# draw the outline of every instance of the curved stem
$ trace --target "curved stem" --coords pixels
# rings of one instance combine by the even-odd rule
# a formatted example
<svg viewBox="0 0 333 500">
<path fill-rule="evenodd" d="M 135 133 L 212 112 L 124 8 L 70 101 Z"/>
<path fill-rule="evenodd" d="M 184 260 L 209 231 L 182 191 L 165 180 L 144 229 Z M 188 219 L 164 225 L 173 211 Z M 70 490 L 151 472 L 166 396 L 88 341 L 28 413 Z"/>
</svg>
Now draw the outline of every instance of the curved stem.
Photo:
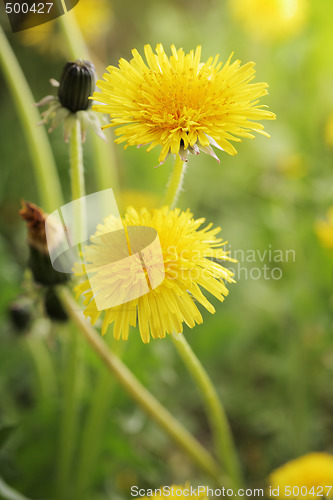
<svg viewBox="0 0 333 500">
<path fill-rule="evenodd" d="M 163 205 L 169 205 L 170 209 L 174 208 L 181 190 L 182 185 L 185 171 L 185 167 L 186 163 L 182 161 L 179 155 L 176 155 L 175 163 L 174 166 L 173 171 L 170 178 L 165 196 L 163 201 Z"/>
<path fill-rule="evenodd" d="M 170 335 L 178 352 L 196 383 L 205 403 L 208 417 L 213 433 L 217 454 L 227 474 L 230 478 L 234 489 L 242 487 L 242 480 L 241 469 L 225 411 L 213 385 L 206 371 L 187 342 L 183 334 L 174 334 Z"/>
<path fill-rule="evenodd" d="M 2 498 L 11 500 L 30 500 L 25 496 L 21 495 L 18 491 L 14 489 L 10 486 L 3 480 L 1 476 L 0 477 L 0 494 Z"/>
<path fill-rule="evenodd" d="M 116 160 L 114 152 L 113 142 L 105 143 L 96 135 L 91 133 L 94 148 L 95 162 L 97 183 L 100 190 L 106 189 L 111 187 L 116 188 L 118 187 L 118 178 L 116 168 Z M 71 11 L 59 18 L 60 25 L 67 45 L 70 56 L 74 59 L 85 59 L 90 60 L 90 56 L 89 51 L 77 22 L 73 11 Z"/>
<path fill-rule="evenodd" d="M 37 110 L 34 106 L 34 99 L 27 83 L 25 77 L 9 44 L 0 25 L 0 66 L 12 95 L 23 127 L 23 131 L 25 135 L 35 171 L 35 178 L 38 186 L 38 190 L 41 204 L 46 211 L 51 212 L 63 204 L 63 198 L 60 183 L 53 155 L 50 146 L 47 134 L 43 127 L 37 127 L 37 124 L 40 120 L 40 116 Z"/>
<path fill-rule="evenodd" d="M 67 289 L 62 288 L 59 292 L 63 302 L 70 316 L 82 332 L 84 336 L 118 381 L 129 394 L 141 407 L 182 449 L 186 451 L 189 455 L 199 467 L 215 479 L 218 484 L 226 486 L 225 478 L 222 478 L 220 468 L 214 459 L 207 451 L 155 398 L 138 380 L 120 359 L 111 352 L 99 334 L 76 308 L 76 303 Z"/>
</svg>

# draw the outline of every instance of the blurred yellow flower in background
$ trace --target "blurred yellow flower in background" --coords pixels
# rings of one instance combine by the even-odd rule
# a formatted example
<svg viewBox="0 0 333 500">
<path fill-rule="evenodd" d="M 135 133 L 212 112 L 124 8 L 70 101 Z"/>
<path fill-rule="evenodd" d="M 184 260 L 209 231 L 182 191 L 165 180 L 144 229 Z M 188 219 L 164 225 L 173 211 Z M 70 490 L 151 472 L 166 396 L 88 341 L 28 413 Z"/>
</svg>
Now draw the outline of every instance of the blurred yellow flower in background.
<svg viewBox="0 0 333 500">
<path fill-rule="evenodd" d="M 236 150 L 230 141 L 240 142 L 242 137 L 254 138 L 252 131 L 268 136 L 262 125 L 255 120 L 275 119 L 275 115 L 265 109 L 267 106 L 259 105 L 259 98 L 267 94 L 267 83 L 251 83 L 255 77 L 254 63 L 250 62 L 242 66 L 239 60 L 231 61 L 231 55 L 225 63 L 218 62 L 219 56 L 209 58 L 205 64 L 201 62 L 201 46 L 187 54 L 181 49 L 171 48 L 172 56 L 167 57 L 162 45 L 158 44 L 154 53 L 150 45 L 144 47 L 147 65 L 136 49 L 132 51 L 133 59 L 129 62 L 124 59 L 119 60 L 119 67 L 109 66 L 103 80 L 98 80 L 97 85 L 103 92 L 94 92 L 94 99 L 104 104 L 92 106 L 94 110 L 110 114 L 112 123 L 102 128 L 115 126 L 116 143 L 126 143 L 125 148 L 129 145 L 149 145 L 148 152 L 159 144 L 162 148 L 159 159 L 162 164 L 169 153 L 177 154 L 186 162 L 188 152 L 198 154 L 201 150 L 214 157 L 219 161 L 210 145 L 212 145 L 232 155 L 236 154 Z"/>
<path fill-rule="evenodd" d="M 136 209 L 147 208 L 149 209 L 158 207 L 160 204 L 160 197 L 153 193 L 146 191 L 139 191 L 133 190 L 127 189 L 129 190 L 123 190 L 119 193 L 118 200 L 118 205 L 121 212 L 125 211 L 127 206 L 132 206 Z"/>
<path fill-rule="evenodd" d="M 327 220 L 318 220 L 315 225 L 315 230 L 318 237 L 320 241 L 323 246 L 328 248 L 333 249 L 333 205 L 327 211 Z"/>
<path fill-rule="evenodd" d="M 80 0 L 78 4 L 70 11 L 65 15 L 70 16 L 75 16 L 84 38 L 88 45 L 97 45 L 100 40 L 108 33 L 112 25 L 113 19 L 113 14 L 110 0 Z M 58 21 L 57 19 L 35 27 L 25 30 L 20 33 L 21 38 L 24 44 L 36 47 L 40 52 L 55 55 L 53 56 L 66 55 L 66 46 Z"/>
<path fill-rule="evenodd" d="M 235 21 L 249 34 L 255 38 L 262 39 L 266 41 L 283 39 L 295 35 L 301 31 L 305 24 L 307 19 L 307 0 L 229 0 L 229 6 L 231 14 Z"/>
<path fill-rule="evenodd" d="M 325 143 L 330 147 L 333 148 L 333 113 L 331 113 L 328 118 L 325 125 L 324 134 Z"/>
<path fill-rule="evenodd" d="M 224 281 L 230 283 L 234 282 L 231 271 L 223 267 L 215 260 L 233 261 L 222 247 L 227 243 L 215 236 L 222 230 L 218 227 L 212 229 L 212 223 L 201 229 L 200 228 L 206 219 L 194 219 L 189 210 L 183 213 L 180 209 L 170 210 L 166 207 L 159 209 L 142 209 L 138 211 L 129 206 L 123 220 L 124 227 L 141 226 L 153 228 L 157 231 L 162 251 L 165 275 L 164 281 L 158 286 L 138 298 L 105 310 L 102 333 L 105 334 L 110 324 L 114 323 L 113 334 L 115 338 L 127 340 L 130 326 L 136 327 L 137 321 L 141 337 L 144 343 L 150 342 L 150 334 L 154 338 L 164 338 L 167 334 L 183 332 L 183 321 L 191 328 L 204 321 L 197 306 L 198 302 L 211 313 L 215 313 L 215 309 L 202 292 L 203 288 L 222 302 L 228 293 Z M 117 288 L 119 293 L 126 293 L 126 288 L 132 287 L 131 271 L 129 267 L 115 277 L 114 273 L 103 274 L 102 265 L 114 259 L 115 250 L 106 237 L 93 239 L 85 251 L 86 261 L 92 269 L 102 269 L 100 277 L 102 293 L 107 293 L 107 280 L 118 280 Z M 94 324 L 101 314 L 96 305 L 90 283 L 88 279 L 76 287 L 77 296 L 84 295 L 85 314 Z M 119 228 L 119 221 L 110 215 L 97 229 L 96 236 L 110 235 Z M 138 278 L 134 269 L 133 279 Z"/>
<path fill-rule="evenodd" d="M 287 155 L 283 155 L 277 159 L 277 165 L 278 171 L 286 177 L 292 179 L 298 179 L 303 177 L 308 173 L 307 163 L 305 158 L 303 154 L 297 153 Z"/>
<path fill-rule="evenodd" d="M 333 498 L 333 487 L 328 491 L 327 487 L 332 486 L 333 482 L 333 456 L 329 454 L 316 452 L 318 453 L 310 453 L 297 459 L 290 461 L 274 471 L 269 478 L 269 483 L 272 489 L 280 488 L 278 498 L 297 498 L 312 499 L 319 496 L 329 498 Z M 297 496 L 293 495 L 293 487 L 299 487 L 299 492 Z M 288 490 L 291 490 L 292 494 L 288 495 Z M 287 494 L 284 493 L 287 486 L 287 490 Z M 297 488 L 294 489 L 295 493 L 297 493 Z M 303 486 L 303 493 L 300 492 Z"/>
</svg>

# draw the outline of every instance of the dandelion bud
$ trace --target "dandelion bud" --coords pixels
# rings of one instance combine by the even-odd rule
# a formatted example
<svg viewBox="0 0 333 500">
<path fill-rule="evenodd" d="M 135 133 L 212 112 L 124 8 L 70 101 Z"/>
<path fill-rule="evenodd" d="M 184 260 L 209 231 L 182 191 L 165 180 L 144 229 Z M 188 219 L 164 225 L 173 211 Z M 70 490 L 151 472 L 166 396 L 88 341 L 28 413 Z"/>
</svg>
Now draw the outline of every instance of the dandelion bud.
<svg viewBox="0 0 333 500">
<path fill-rule="evenodd" d="M 78 60 L 74 62 L 69 62 L 64 66 L 59 86 L 58 95 L 59 100 L 62 106 L 74 113 L 78 111 L 87 110 L 91 105 L 91 100 L 88 99 L 94 92 L 96 80 L 96 74 L 94 66 L 91 62 Z"/>
<path fill-rule="evenodd" d="M 49 227 L 50 241 L 49 246 L 46 237 L 45 223 L 47 216 L 41 209 L 32 203 L 28 202 L 22 201 L 22 208 L 19 212 L 22 218 L 26 221 L 28 233 L 28 242 L 30 251 L 30 255 L 28 264 L 32 272 L 35 282 L 44 285 L 54 285 L 66 282 L 69 278 L 67 274 L 57 272 L 52 266 L 49 253 L 50 244 L 54 248 L 61 244 L 63 236 L 63 231 L 56 219 Z"/>
<path fill-rule="evenodd" d="M 23 299 L 22 297 L 10 304 L 8 312 L 9 312 L 9 316 L 16 333 L 20 334 L 21 333 L 25 333 L 28 329 L 31 323 L 33 315 L 33 305 L 31 300 L 25 297 Z"/>
<path fill-rule="evenodd" d="M 57 294 L 55 289 L 52 287 L 47 289 L 44 299 L 44 303 L 45 311 L 48 317 L 52 320 L 58 322 L 65 322 L 68 320 L 68 316 L 62 305 L 62 304 Z"/>
<path fill-rule="evenodd" d="M 99 137 L 105 141 L 105 136 L 101 130 L 101 125 L 95 113 L 91 108 L 91 101 L 89 98 L 94 92 L 96 80 L 96 75 L 94 65 L 87 61 L 78 60 L 74 62 L 69 62 L 64 66 L 60 83 L 54 79 L 50 80 L 51 85 L 58 88 L 58 96 L 48 95 L 35 104 L 38 107 L 47 106 L 46 110 L 41 113 L 42 119 L 39 123 L 39 125 L 50 123 L 49 132 L 52 132 L 60 123 L 64 123 L 64 138 L 67 143 L 77 119 L 80 122 L 82 134 L 82 140 L 85 140 L 87 129 L 89 125 Z"/>
</svg>

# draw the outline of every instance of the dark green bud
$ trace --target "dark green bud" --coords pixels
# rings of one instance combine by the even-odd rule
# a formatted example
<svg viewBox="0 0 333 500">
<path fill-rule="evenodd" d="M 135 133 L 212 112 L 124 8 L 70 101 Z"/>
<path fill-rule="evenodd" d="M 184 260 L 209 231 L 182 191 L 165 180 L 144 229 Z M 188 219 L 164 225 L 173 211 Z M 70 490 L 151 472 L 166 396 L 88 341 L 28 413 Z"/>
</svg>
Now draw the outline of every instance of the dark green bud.
<svg viewBox="0 0 333 500">
<path fill-rule="evenodd" d="M 33 313 L 33 306 L 32 301 L 27 298 L 21 298 L 10 304 L 9 309 L 9 314 L 12 324 L 14 327 L 16 332 L 23 333 L 27 331 L 32 321 Z"/>
<path fill-rule="evenodd" d="M 64 67 L 60 81 L 60 84 L 58 92 L 58 98 L 63 107 L 67 108 L 74 113 L 81 110 L 86 110 L 90 107 L 92 102 L 89 98 L 93 93 L 95 89 L 96 79 L 96 74 L 94 65 L 88 61 L 78 60 L 74 62 L 68 62 Z"/>
<path fill-rule="evenodd" d="M 62 304 L 54 288 L 48 288 L 45 295 L 44 302 L 45 307 L 45 311 L 47 315 L 51 320 L 59 322 L 64 322 L 68 320 L 68 316 L 62 305 Z"/>
<path fill-rule="evenodd" d="M 49 254 L 45 254 L 32 246 L 30 246 L 30 255 L 28 265 L 33 275 L 34 281 L 42 285 L 52 285 L 63 284 L 70 279 L 70 275 L 56 271 L 53 267 L 50 258 Z"/>
</svg>

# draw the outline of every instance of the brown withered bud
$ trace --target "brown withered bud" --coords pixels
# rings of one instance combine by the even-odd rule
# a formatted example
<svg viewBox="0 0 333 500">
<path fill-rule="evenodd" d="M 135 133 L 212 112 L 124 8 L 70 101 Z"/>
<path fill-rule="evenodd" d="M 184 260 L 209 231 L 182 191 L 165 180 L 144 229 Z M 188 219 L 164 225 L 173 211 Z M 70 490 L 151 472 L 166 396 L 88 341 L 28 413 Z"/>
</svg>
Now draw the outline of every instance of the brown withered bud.
<svg viewBox="0 0 333 500">
<path fill-rule="evenodd" d="M 35 281 L 43 285 L 54 285 L 66 282 L 70 278 L 67 274 L 56 271 L 52 265 L 49 254 L 49 245 L 57 246 L 63 236 L 63 230 L 56 221 L 52 222 L 48 221 L 48 229 L 49 241 L 47 241 L 46 235 L 45 222 L 48 215 L 39 207 L 33 203 L 22 200 L 22 207 L 19 213 L 23 219 L 27 224 L 27 236 L 30 252 L 28 264 L 31 270 Z"/>
</svg>

